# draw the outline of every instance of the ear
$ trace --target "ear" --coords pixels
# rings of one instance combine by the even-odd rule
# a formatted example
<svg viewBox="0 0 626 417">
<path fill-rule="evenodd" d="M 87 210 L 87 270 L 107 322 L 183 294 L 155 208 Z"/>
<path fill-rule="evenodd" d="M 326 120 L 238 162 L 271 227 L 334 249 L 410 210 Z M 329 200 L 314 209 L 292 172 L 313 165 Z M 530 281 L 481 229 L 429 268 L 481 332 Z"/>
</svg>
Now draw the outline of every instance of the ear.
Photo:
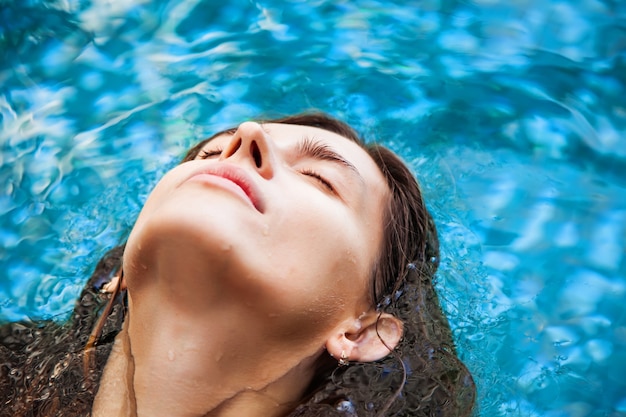
<svg viewBox="0 0 626 417">
<path fill-rule="evenodd" d="M 371 362 L 382 358 L 389 354 L 397 345 L 402 338 L 403 330 L 403 322 L 391 314 L 372 311 L 362 315 L 344 328 L 341 332 L 337 333 L 329 338 L 326 343 L 326 348 L 330 355 L 340 360 L 364 362 Z"/>
</svg>

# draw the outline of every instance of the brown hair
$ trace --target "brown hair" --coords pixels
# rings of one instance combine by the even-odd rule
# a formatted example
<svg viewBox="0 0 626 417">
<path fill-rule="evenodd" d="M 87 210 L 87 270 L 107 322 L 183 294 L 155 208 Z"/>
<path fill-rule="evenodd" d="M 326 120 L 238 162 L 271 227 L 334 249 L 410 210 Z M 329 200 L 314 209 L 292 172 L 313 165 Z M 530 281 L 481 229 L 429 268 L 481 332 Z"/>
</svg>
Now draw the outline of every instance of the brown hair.
<svg viewBox="0 0 626 417">
<path fill-rule="evenodd" d="M 475 387 L 471 375 L 456 354 L 449 325 L 440 307 L 433 281 L 439 261 L 439 246 L 435 224 L 424 203 L 418 183 L 406 165 L 392 151 L 375 144 L 365 144 L 354 130 L 344 123 L 319 113 L 314 113 L 269 120 L 265 122 L 313 126 L 333 132 L 356 142 L 370 155 L 382 172 L 391 191 L 389 203 L 384 215 L 384 235 L 380 253 L 372 271 L 371 294 L 374 306 L 381 312 L 391 313 L 404 322 L 404 338 L 391 355 L 375 363 L 355 363 L 338 369 L 337 364 L 328 354 L 319 358 L 315 376 L 302 403 L 294 407 L 291 417 L 334 416 L 470 416 L 475 397 Z M 47 415 L 81 416 L 89 414 L 100 376 L 115 336 L 122 327 L 125 297 L 100 294 L 97 290 L 119 270 L 123 250 L 121 246 L 109 252 L 100 262 L 84 290 L 68 323 L 11 323 L 0 327 L 0 398 L 7 402 L 0 404 L 0 416 Z M 83 374 L 84 349 L 98 321 L 102 324 L 94 350 L 93 367 L 87 375 Z M 193 159 L 213 136 L 190 149 L 182 162 Z M 96 319 L 108 299 L 113 306 L 110 315 L 102 321 Z"/>
</svg>

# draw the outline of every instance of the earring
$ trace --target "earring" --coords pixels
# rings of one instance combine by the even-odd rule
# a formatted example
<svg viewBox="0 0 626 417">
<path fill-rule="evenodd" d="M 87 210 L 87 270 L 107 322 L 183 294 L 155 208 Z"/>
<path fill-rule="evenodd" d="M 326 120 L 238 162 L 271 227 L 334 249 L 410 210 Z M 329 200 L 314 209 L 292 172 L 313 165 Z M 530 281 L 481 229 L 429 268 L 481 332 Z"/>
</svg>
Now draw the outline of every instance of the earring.
<svg viewBox="0 0 626 417">
<path fill-rule="evenodd" d="M 347 355 L 346 357 L 345 351 L 342 350 L 341 357 L 338 362 L 338 364 L 340 367 L 349 365 L 349 361 Z"/>
</svg>

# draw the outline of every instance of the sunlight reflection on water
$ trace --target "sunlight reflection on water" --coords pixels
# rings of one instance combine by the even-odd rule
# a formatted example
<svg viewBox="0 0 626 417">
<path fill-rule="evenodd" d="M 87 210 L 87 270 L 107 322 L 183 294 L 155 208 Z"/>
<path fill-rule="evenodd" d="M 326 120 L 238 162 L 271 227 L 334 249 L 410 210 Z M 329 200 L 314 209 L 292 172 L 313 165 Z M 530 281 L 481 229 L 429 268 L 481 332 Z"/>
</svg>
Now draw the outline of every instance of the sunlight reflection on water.
<svg viewBox="0 0 626 417">
<path fill-rule="evenodd" d="M 480 399 L 479 415 L 578 416 L 625 413 L 626 316 L 624 312 L 626 225 L 626 90 L 626 7 L 623 2 L 592 0 L 549 1 L 529 0 L 422 1 L 419 8 L 381 1 L 234 1 L 222 6 L 210 1 L 49 1 L 3 2 L 0 14 L 0 83 L 0 214 L 0 320 L 65 317 L 94 265 L 105 250 L 123 241 L 152 185 L 194 141 L 253 116 L 319 109 L 330 112 L 398 151 L 416 170 L 441 231 L 443 248 L 439 287 L 464 359 L 477 377 Z"/>
</svg>

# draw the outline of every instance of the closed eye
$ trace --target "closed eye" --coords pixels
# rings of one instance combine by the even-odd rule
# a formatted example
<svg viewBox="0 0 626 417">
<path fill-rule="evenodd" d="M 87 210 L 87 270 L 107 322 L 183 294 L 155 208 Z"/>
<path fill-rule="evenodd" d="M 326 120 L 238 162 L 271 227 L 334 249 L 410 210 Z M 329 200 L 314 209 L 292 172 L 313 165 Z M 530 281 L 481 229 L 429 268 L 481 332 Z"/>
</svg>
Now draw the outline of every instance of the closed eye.
<svg viewBox="0 0 626 417">
<path fill-rule="evenodd" d="M 299 170 L 301 174 L 315 178 L 318 182 L 324 186 L 330 191 L 334 193 L 335 193 L 335 190 L 332 184 L 322 176 L 318 173 L 312 170 L 308 169 Z"/>
<path fill-rule="evenodd" d="M 222 149 L 218 148 L 214 149 L 208 150 L 202 150 L 200 155 L 198 157 L 201 159 L 207 159 L 215 156 L 219 156 L 222 152 Z"/>
</svg>

